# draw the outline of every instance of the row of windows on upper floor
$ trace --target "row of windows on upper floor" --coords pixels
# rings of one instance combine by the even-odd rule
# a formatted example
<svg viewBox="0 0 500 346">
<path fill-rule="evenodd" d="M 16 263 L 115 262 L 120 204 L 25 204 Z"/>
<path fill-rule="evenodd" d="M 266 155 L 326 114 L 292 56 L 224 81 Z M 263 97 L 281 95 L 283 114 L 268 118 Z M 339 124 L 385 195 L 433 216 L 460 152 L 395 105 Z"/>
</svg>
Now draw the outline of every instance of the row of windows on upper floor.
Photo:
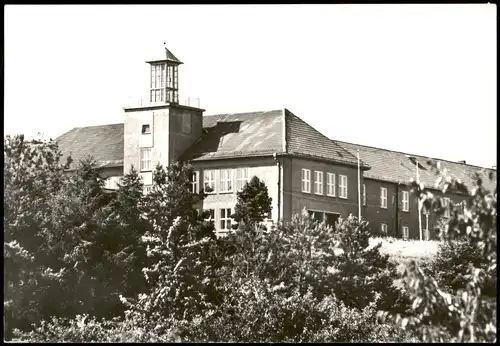
<svg viewBox="0 0 500 346">
<path fill-rule="evenodd" d="M 324 194 L 324 171 L 314 171 L 314 181 L 311 180 L 311 170 L 303 168 L 301 178 L 301 191 L 304 193 L 311 193 L 311 182 L 313 183 L 314 189 L 314 194 L 320 195 Z M 332 197 L 336 197 L 336 173 L 326 172 L 326 195 Z M 339 181 L 338 192 L 339 197 L 346 199 L 348 198 L 347 180 L 347 176 L 338 174 Z M 410 208 L 409 197 L 409 191 L 402 191 L 401 210 L 409 213 Z M 386 209 L 388 208 L 388 201 L 387 188 L 383 187 L 380 187 L 380 207 Z M 445 213 L 444 216 L 449 218 L 450 214 L 450 198 L 444 198 Z M 367 192 L 365 183 L 362 186 L 362 204 L 366 207 L 366 200 Z"/>
<path fill-rule="evenodd" d="M 252 174 L 251 176 L 252 170 L 248 167 L 241 167 L 243 168 L 229 169 L 212 169 L 203 171 L 203 189 L 207 194 L 224 193 L 231 193 L 235 191 L 241 191 L 245 185 L 247 183 L 251 180 Z M 200 193 L 200 178 L 199 180 L 200 172 L 198 171 L 194 171 L 192 176 L 191 187 L 193 193 Z M 150 184 L 144 187 L 146 194 L 150 189 Z"/>
</svg>

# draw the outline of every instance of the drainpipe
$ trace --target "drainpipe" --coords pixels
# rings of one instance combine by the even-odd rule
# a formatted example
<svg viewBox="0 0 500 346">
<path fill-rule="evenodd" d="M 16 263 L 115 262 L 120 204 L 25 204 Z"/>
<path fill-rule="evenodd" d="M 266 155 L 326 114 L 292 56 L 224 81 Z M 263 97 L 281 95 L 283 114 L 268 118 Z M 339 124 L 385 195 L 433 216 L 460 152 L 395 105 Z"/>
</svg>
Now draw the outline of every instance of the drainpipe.
<svg viewBox="0 0 500 346">
<path fill-rule="evenodd" d="M 400 181 L 399 181 L 396 186 L 395 207 L 395 237 L 399 236 L 398 235 L 399 229 L 399 187 L 401 183 Z"/>
<path fill-rule="evenodd" d="M 277 221 L 280 222 L 281 218 L 281 164 L 280 159 L 277 158 L 277 154 L 275 153 L 273 153 L 273 159 L 277 162 L 278 172 L 278 180 L 277 187 L 278 187 L 277 210 L 278 215 L 277 217 Z"/>
</svg>

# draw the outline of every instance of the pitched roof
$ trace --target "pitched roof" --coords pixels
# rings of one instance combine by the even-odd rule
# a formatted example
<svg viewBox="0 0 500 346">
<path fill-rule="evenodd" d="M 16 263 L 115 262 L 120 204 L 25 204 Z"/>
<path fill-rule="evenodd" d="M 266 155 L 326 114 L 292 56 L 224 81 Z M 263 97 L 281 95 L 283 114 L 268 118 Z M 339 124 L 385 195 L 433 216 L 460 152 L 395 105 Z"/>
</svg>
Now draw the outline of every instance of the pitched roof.
<svg viewBox="0 0 500 346">
<path fill-rule="evenodd" d="M 197 161 L 198 160 L 253 156 L 258 155 L 287 154 L 338 162 L 351 165 L 357 165 L 357 158 L 352 154 L 332 141 L 298 117 L 286 109 L 278 110 L 231 114 L 208 115 L 203 117 L 204 133 L 198 142 L 191 147 L 182 155 L 181 159 Z M 363 168 L 367 168 L 362 162 Z"/>
<path fill-rule="evenodd" d="M 164 47 L 165 51 L 165 55 L 163 56 L 155 56 L 155 58 L 153 58 L 147 61 L 147 63 L 157 62 L 161 62 L 170 61 L 179 64 L 183 64 L 180 60 L 176 58 L 174 54 L 166 47 Z"/>
<path fill-rule="evenodd" d="M 286 139 L 287 153 L 303 156 L 315 157 L 328 160 L 332 160 L 352 165 L 357 165 L 357 157 L 352 153 L 347 150 L 325 136 L 297 116 L 285 109 L 286 119 Z M 360 163 L 363 168 L 368 169 L 366 162 L 360 159 Z"/>
<path fill-rule="evenodd" d="M 453 177 L 461 180 L 467 187 L 472 188 L 475 184 L 475 173 L 483 169 L 482 167 L 475 166 L 418 155 L 411 154 L 346 142 L 335 141 L 340 145 L 352 152 L 356 152 L 359 148 L 360 158 L 372 167 L 364 173 L 364 177 L 383 181 L 407 183 L 416 178 L 416 163 L 419 163 L 419 180 L 428 187 L 434 187 L 437 177 L 430 169 L 427 164 L 428 160 L 440 161 L 442 169 L 446 168 L 448 174 Z M 496 176 L 496 170 L 490 169 L 484 169 L 487 173 L 492 172 L 495 183 L 487 178 L 483 179 L 485 187 L 490 190 L 495 188 Z"/>
<path fill-rule="evenodd" d="M 283 152 L 283 140 L 282 111 L 278 110 L 273 111 L 230 114 L 224 114 L 203 116 L 203 133 L 199 140 L 192 145 L 181 157 L 182 160 L 190 160 L 194 161 L 234 157 L 240 157 L 266 155 Z"/>
<path fill-rule="evenodd" d="M 94 126 L 75 128 L 65 133 L 56 139 L 60 150 L 63 155 L 63 159 L 68 156 L 73 158 L 72 168 L 74 168 L 79 161 L 87 156 L 93 156 L 95 160 L 99 163 L 101 167 L 115 167 L 123 165 L 124 137 L 124 124 L 109 124 L 111 125 Z"/>
<path fill-rule="evenodd" d="M 353 165 L 357 165 L 357 158 L 347 150 L 330 140 L 301 119 L 285 109 L 278 110 L 231 114 L 224 114 L 203 116 L 203 136 L 182 155 L 180 159 L 197 161 L 201 160 L 268 155 L 276 154 L 289 154 Z M 107 125 L 75 128 L 59 137 L 57 141 L 64 156 L 71 155 L 75 163 L 86 156 L 91 154 L 103 167 L 118 166 L 123 165 L 123 124 Z M 362 161 L 362 168 L 368 168 Z"/>
</svg>

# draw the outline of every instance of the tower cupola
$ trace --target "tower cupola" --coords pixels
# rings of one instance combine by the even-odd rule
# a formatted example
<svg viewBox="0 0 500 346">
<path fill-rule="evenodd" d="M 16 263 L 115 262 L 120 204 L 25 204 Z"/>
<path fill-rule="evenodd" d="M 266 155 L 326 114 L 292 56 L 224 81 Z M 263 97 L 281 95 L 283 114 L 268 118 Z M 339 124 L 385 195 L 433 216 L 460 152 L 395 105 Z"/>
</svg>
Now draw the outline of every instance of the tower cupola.
<svg viewBox="0 0 500 346">
<path fill-rule="evenodd" d="M 173 53 L 165 46 L 164 49 L 164 56 L 160 57 L 157 59 L 147 62 L 150 66 L 150 85 L 149 102 L 152 104 L 159 104 L 166 103 L 177 104 L 179 103 L 178 86 L 178 65 L 184 64 L 175 57 Z"/>
</svg>

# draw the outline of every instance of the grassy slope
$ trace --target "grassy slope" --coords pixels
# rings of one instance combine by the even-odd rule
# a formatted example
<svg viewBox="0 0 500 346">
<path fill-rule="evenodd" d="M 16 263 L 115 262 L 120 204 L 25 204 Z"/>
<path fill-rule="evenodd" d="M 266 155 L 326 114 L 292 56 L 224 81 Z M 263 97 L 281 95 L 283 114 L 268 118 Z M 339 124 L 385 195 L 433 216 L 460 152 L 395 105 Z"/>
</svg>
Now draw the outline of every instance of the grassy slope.
<svg viewBox="0 0 500 346">
<path fill-rule="evenodd" d="M 407 263 L 412 260 L 416 261 L 417 263 L 427 261 L 434 257 L 437 253 L 439 242 L 437 241 L 432 241 L 406 240 L 391 238 L 370 238 L 370 246 L 374 246 L 381 242 L 383 246 L 379 249 L 381 253 L 390 255 L 390 260 L 398 265 L 398 272 L 402 273 L 404 270 Z M 396 281 L 395 286 L 400 284 L 399 280 Z"/>
</svg>

